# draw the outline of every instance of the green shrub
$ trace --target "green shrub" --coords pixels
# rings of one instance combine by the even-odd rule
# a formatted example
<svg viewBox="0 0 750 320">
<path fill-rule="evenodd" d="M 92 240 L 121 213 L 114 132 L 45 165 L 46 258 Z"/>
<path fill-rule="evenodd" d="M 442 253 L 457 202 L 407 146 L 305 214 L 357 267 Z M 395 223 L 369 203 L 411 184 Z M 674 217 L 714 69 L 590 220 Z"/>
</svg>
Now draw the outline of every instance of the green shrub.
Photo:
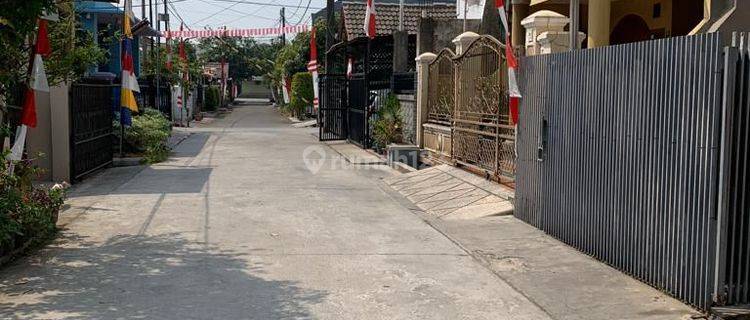
<svg viewBox="0 0 750 320">
<path fill-rule="evenodd" d="M 27 241 L 31 241 L 32 245 L 40 244 L 52 237 L 56 231 L 57 215 L 64 201 L 65 185 L 56 185 L 51 188 L 38 187 L 32 184 L 33 177 L 39 174 L 40 170 L 31 164 L 31 160 L 13 161 L 14 168 L 13 173 L 9 173 L 9 162 L 0 160 L 0 255 L 6 254 Z M 4 159 L 8 152 L 0 154 Z"/>
<path fill-rule="evenodd" d="M 215 111 L 219 107 L 220 101 L 220 90 L 218 86 L 207 86 L 205 89 L 205 103 L 204 110 L 209 111 Z"/>
<path fill-rule="evenodd" d="M 146 107 L 140 114 L 132 116 L 132 125 L 125 128 L 124 144 L 128 146 L 131 151 L 143 154 L 144 163 L 157 163 L 166 160 L 169 154 L 169 148 L 167 145 L 167 140 L 171 133 L 171 123 L 160 111 Z M 119 123 L 115 122 L 115 134 L 119 137 L 120 132 Z"/>
<path fill-rule="evenodd" d="M 373 123 L 373 138 L 376 148 L 384 148 L 389 144 L 402 142 L 403 138 L 403 123 L 400 108 L 400 104 L 395 95 L 389 94 L 384 104 L 376 114 L 375 120 Z"/>
<path fill-rule="evenodd" d="M 292 80 L 291 96 L 289 110 L 295 115 L 301 118 L 304 114 L 306 107 L 312 105 L 314 96 L 312 79 L 312 75 L 307 72 L 301 72 L 294 74 Z"/>
</svg>

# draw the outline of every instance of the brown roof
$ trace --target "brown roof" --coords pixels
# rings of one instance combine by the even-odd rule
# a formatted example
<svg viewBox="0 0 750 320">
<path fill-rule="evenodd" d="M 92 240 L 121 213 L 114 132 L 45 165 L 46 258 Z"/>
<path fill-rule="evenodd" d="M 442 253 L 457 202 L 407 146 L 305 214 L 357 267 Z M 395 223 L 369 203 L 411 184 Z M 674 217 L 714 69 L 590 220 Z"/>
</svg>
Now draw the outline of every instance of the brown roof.
<svg viewBox="0 0 750 320">
<path fill-rule="evenodd" d="M 404 5 L 404 29 L 410 34 L 416 34 L 418 20 L 423 9 L 429 13 L 429 17 L 438 20 L 445 20 L 456 19 L 457 16 L 455 4 L 440 4 L 436 3 L 428 7 L 421 5 Z M 366 0 L 360 0 L 356 2 L 344 2 L 343 7 L 344 25 L 348 40 L 350 41 L 360 37 L 365 37 L 364 28 L 364 21 L 366 10 Z M 399 4 L 386 3 L 377 3 L 377 0 L 375 6 L 376 14 L 376 29 L 377 35 L 389 35 L 398 30 L 399 18 Z"/>
</svg>

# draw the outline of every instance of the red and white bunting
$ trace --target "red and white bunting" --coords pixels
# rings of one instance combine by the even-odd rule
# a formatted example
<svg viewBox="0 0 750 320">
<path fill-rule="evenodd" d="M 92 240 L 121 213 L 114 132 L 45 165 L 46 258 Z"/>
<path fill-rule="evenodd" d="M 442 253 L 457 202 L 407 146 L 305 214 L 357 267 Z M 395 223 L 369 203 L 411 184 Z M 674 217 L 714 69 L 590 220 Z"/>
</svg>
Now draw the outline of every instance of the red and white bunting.
<svg viewBox="0 0 750 320">
<path fill-rule="evenodd" d="M 296 33 L 309 31 L 310 27 L 307 25 L 295 25 L 295 26 L 260 28 L 244 29 L 222 30 L 191 30 L 169 31 L 164 32 L 164 37 L 183 38 L 195 38 L 218 37 L 241 37 L 245 38 L 271 36 L 275 36 L 287 33 Z"/>
<path fill-rule="evenodd" d="M 366 36 L 370 38 L 370 39 L 375 38 L 376 34 L 376 12 L 375 7 L 374 0 L 367 0 L 367 5 L 364 24 L 364 29 Z"/>
<path fill-rule="evenodd" d="M 515 56 L 510 36 L 510 31 L 506 11 L 505 12 L 504 0 L 496 0 L 496 4 L 506 36 L 505 42 L 506 46 L 506 58 L 508 66 L 508 71 L 509 93 L 511 119 L 514 123 L 518 123 L 518 111 L 520 99 L 522 97 L 517 82 L 516 71 L 518 67 L 518 62 Z"/>
<path fill-rule="evenodd" d="M 310 42 L 310 61 L 308 64 L 308 71 L 311 73 L 312 77 L 314 93 L 313 104 L 313 108 L 317 109 L 319 105 L 319 98 L 318 75 L 318 66 L 317 59 L 318 55 L 317 50 L 316 34 L 316 30 L 313 26 L 311 33 Z"/>
</svg>

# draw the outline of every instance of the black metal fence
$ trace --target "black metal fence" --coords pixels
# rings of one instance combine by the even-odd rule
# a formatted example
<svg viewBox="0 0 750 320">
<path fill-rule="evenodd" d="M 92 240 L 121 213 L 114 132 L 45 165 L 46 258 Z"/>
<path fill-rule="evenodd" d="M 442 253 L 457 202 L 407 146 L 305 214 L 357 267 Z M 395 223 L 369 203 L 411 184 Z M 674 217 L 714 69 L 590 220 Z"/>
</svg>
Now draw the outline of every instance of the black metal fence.
<svg viewBox="0 0 750 320">
<path fill-rule="evenodd" d="M 172 119 L 172 100 L 171 90 L 169 84 L 161 82 L 159 86 L 159 99 L 157 100 L 156 88 L 155 81 L 147 78 L 139 83 L 140 93 L 136 95 L 139 107 L 146 107 L 156 109 L 162 112 L 167 118 Z"/>
<path fill-rule="evenodd" d="M 7 128 L 11 129 L 10 138 L 11 146 L 15 139 L 15 128 L 20 124 L 22 105 L 24 97 L 24 92 L 25 86 L 20 83 L 16 83 L 5 92 L 7 92 L 6 101 L 7 112 L 3 121 Z M 5 137 L 0 134 L 1 141 L 0 142 L 0 148 L 11 147 L 9 146 L 2 146 Z"/>
<path fill-rule="evenodd" d="M 740 303 L 747 301 L 748 248 L 747 241 L 747 139 L 733 140 L 744 157 L 731 160 L 743 175 L 737 175 L 721 167 L 720 158 L 736 155 L 722 145 L 722 131 L 730 128 L 722 117 L 725 107 L 724 90 L 738 83 L 724 77 L 724 49 L 718 34 L 706 34 L 524 58 L 521 62 L 520 84 L 523 94 L 519 125 L 515 215 L 561 240 L 641 280 L 666 291 L 684 301 L 705 310 L 715 302 Z M 729 249 L 724 265 L 717 258 L 725 250 L 717 239 L 717 222 L 729 218 Z M 747 99 L 743 101 L 741 126 L 739 134 L 747 135 Z M 739 176 L 742 182 L 723 185 L 726 190 L 719 188 L 722 176 Z M 733 211 L 727 216 L 718 208 L 725 193 Z M 747 83 L 739 86 L 747 91 Z"/>
<path fill-rule="evenodd" d="M 348 84 L 349 91 L 348 100 L 347 120 L 348 130 L 348 140 L 366 149 L 369 145 L 369 134 L 368 89 L 365 74 L 355 74 L 349 79 Z"/>
<path fill-rule="evenodd" d="M 119 85 L 105 84 L 84 84 L 80 83 L 71 85 L 69 94 L 70 112 L 70 156 L 71 176 L 73 180 L 79 180 L 84 176 L 112 163 L 113 157 L 113 143 L 112 134 L 113 108 L 119 106 L 119 95 L 115 95 L 119 90 Z"/>
<path fill-rule="evenodd" d="M 414 72 L 394 72 L 392 76 L 391 83 L 391 92 L 398 94 L 411 94 L 415 92 L 416 84 L 416 77 Z"/>
<path fill-rule="evenodd" d="M 346 122 L 347 116 L 347 80 L 346 75 L 340 74 L 325 74 L 320 77 L 319 81 L 321 98 L 320 105 L 320 109 L 318 113 L 319 137 L 320 141 L 343 140 L 347 138 L 347 126 Z"/>
</svg>

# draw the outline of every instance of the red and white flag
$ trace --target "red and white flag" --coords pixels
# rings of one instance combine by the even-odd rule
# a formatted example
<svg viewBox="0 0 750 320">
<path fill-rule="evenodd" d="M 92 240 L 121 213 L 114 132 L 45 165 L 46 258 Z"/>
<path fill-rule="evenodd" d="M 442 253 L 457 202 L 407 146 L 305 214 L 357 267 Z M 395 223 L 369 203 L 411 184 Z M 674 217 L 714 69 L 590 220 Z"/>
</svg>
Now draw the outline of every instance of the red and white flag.
<svg viewBox="0 0 750 320">
<path fill-rule="evenodd" d="M 518 113 L 520 98 L 522 98 L 517 82 L 516 71 L 518 67 L 518 62 L 515 56 L 510 36 L 510 31 L 506 11 L 505 12 L 504 0 L 494 0 L 499 13 L 506 36 L 505 42 L 506 52 L 506 58 L 508 66 L 508 74 L 509 96 L 510 100 L 509 105 L 511 116 L 512 123 L 518 123 Z"/>
<path fill-rule="evenodd" d="M 47 26 L 47 20 L 39 20 L 39 25 L 37 39 L 34 49 L 34 59 L 32 65 L 30 84 L 31 84 L 31 89 L 38 91 L 49 92 L 49 87 L 45 70 L 44 63 L 42 57 L 48 57 L 51 53 L 51 49 L 48 37 Z"/>
<path fill-rule="evenodd" d="M 173 67 L 172 57 L 172 53 L 171 44 L 172 40 L 171 33 L 167 31 L 166 34 L 166 65 L 167 69 L 171 71 Z"/>
<path fill-rule="evenodd" d="M 20 124 L 16 129 L 16 134 L 14 143 L 7 158 L 10 160 L 18 161 L 22 159 L 28 127 L 35 128 L 37 125 L 37 119 L 35 97 L 36 91 L 50 92 L 45 71 L 42 57 L 48 57 L 51 53 L 51 48 L 48 37 L 46 20 L 40 19 L 38 22 L 38 30 L 35 44 L 33 50 L 33 58 L 32 65 L 29 76 L 29 81 L 24 93 Z"/>
<path fill-rule="evenodd" d="M 282 80 L 282 92 L 285 105 L 290 103 L 290 91 L 291 85 L 286 76 L 284 76 Z"/>
<path fill-rule="evenodd" d="M 347 64 L 347 74 L 346 72 L 347 78 L 351 78 L 353 74 L 353 58 L 349 58 Z"/>
<path fill-rule="evenodd" d="M 310 43 L 310 61 L 308 64 L 308 71 L 311 73 L 312 77 L 314 93 L 313 105 L 316 110 L 319 105 L 319 97 L 318 76 L 317 49 L 316 34 L 316 30 L 314 25 L 311 32 Z"/>
<path fill-rule="evenodd" d="M 367 0 L 367 5 L 364 24 L 364 29 L 366 36 L 370 38 L 370 39 L 375 38 L 376 34 L 376 12 L 374 2 L 374 0 Z"/>
</svg>

